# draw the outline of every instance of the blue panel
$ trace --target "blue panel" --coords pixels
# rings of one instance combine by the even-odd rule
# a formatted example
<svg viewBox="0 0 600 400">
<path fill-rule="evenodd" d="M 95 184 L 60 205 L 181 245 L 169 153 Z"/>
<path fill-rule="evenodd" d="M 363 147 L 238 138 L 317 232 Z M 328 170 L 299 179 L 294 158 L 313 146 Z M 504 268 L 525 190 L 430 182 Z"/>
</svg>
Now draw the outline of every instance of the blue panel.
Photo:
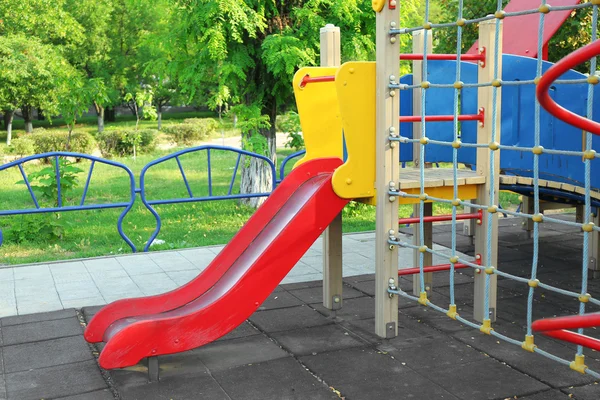
<svg viewBox="0 0 600 400">
<path fill-rule="evenodd" d="M 454 101 L 454 90 L 446 88 L 432 88 L 427 90 L 426 101 L 426 115 L 453 115 Z M 430 83 L 441 84 L 451 84 L 455 82 L 456 74 L 456 63 L 452 61 L 429 61 L 427 79 Z M 432 122 L 425 125 L 427 137 L 434 140 L 440 140 L 452 142 L 454 137 L 453 122 Z M 427 145 L 425 158 L 427 162 L 445 162 L 452 161 L 452 150 L 451 146 Z M 477 114 L 477 88 L 468 88 L 462 90 L 460 101 L 461 114 Z M 462 133 L 461 140 L 466 143 L 476 143 L 476 133 L 477 121 L 461 122 L 461 129 Z M 463 62 L 461 66 L 461 80 L 465 83 L 477 83 L 477 65 Z M 401 91 L 401 115 L 412 115 L 412 91 Z M 459 162 L 475 164 L 475 149 L 462 148 L 458 152 Z M 412 123 L 401 123 L 401 135 L 412 138 Z M 411 148 L 405 152 L 401 149 L 401 161 L 412 161 L 412 145 L 402 145 L 406 148 Z M 412 84 L 412 76 L 401 77 L 400 83 Z M 465 131 L 464 127 L 471 127 L 472 129 Z"/>
<path fill-rule="evenodd" d="M 412 95 L 412 90 L 400 90 L 400 116 L 412 115 L 413 106 Z M 400 144 L 400 161 L 403 162 L 412 161 L 413 157 L 412 142 L 407 144 Z M 412 124 L 402 123 L 400 126 L 400 135 L 404 137 L 412 138 Z M 412 85 L 412 75 L 406 75 L 400 78 L 400 84 Z"/>
<path fill-rule="evenodd" d="M 518 86 L 502 86 L 502 111 L 501 144 L 509 146 L 534 147 L 535 85 L 530 84 Z M 544 148 L 577 151 L 582 151 L 582 132 L 568 124 L 556 119 L 542 109 L 541 115 L 540 136 L 541 144 Z M 544 154 L 540 158 L 540 178 L 584 186 L 584 164 L 580 157 Z M 587 84 L 559 84 L 551 87 L 551 96 L 562 106 L 580 115 L 586 115 L 587 101 Z M 514 81 L 533 80 L 536 76 L 537 59 L 505 54 L 503 58 L 503 81 Z M 506 150 L 501 153 L 501 166 L 503 173 L 529 177 L 533 177 L 533 154 L 529 152 L 510 151 Z M 426 115 L 451 115 L 453 110 L 453 89 L 439 89 L 432 88 L 427 91 Z M 455 61 L 428 61 L 428 82 L 439 84 L 446 84 L 455 82 L 456 66 Z M 453 124 L 449 123 L 426 123 L 426 134 L 430 139 L 453 141 Z M 461 114 L 477 114 L 477 88 L 463 89 L 460 100 Z M 429 162 L 448 162 L 452 160 L 452 149 L 448 146 L 428 145 L 425 159 Z M 477 133 L 477 122 L 462 122 L 460 128 L 461 140 L 465 143 L 476 143 Z M 477 68 L 475 64 L 463 62 L 461 66 L 461 80 L 465 83 L 477 83 Z M 412 115 L 412 91 L 401 91 L 401 115 Z M 461 148 L 459 152 L 459 163 L 475 164 L 476 150 Z M 595 88 L 594 120 L 600 120 L 600 89 Z M 401 147 L 401 161 L 412 161 L 412 150 L 410 145 L 403 145 L 406 151 Z M 575 71 L 568 71 L 561 79 L 581 79 L 586 77 Z M 400 127 L 402 136 L 412 137 L 412 124 L 404 124 Z M 600 188 L 600 174 L 592 174 L 592 187 Z M 593 148 L 600 151 L 600 137 L 593 136 Z M 412 84 L 412 76 L 406 76 L 401 79 L 401 83 Z M 553 65 L 544 61 L 543 72 Z M 592 169 L 600 164 L 599 160 L 592 160 Z"/>
</svg>

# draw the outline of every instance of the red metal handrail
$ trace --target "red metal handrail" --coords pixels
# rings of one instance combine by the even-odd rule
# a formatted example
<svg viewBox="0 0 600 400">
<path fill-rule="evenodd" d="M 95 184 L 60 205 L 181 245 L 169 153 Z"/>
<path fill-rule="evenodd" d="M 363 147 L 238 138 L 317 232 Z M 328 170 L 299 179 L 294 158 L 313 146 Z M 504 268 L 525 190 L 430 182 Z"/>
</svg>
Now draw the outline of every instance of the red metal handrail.
<svg viewBox="0 0 600 400">
<path fill-rule="evenodd" d="M 478 114 L 470 114 L 458 115 L 457 118 L 458 121 L 478 121 L 483 124 L 485 117 L 485 111 L 483 108 L 479 108 Z M 426 115 L 425 118 L 425 122 L 450 122 L 454 121 L 454 115 Z M 413 123 L 422 121 L 422 116 L 400 116 L 398 120 L 402 123 Z"/>
<path fill-rule="evenodd" d="M 478 54 L 461 54 L 460 60 L 464 61 L 486 61 L 486 57 L 485 52 Z M 455 54 L 427 54 L 427 60 L 457 60 L 457 55 Z M 419 61 L 424 59 L 424 54 L 400 54 L 400 60 Z"/>
<path fill-rule="evenodd" d="M 600 351 L 600 339 L 595 338 L 566 330 L 567 329 L 592 328 L 600 326 L 600 313 L 595 314 L 579 315 L 572 316 L 544 319 L 536 321 L 532 323 L 532 329 L 545 335 L 585 347 Z"/>
<path fill-rule="evenodd" d="M 475 213 L 465 213 L 456 215 L 456 220 L 466 220 L 477 219 L 481 220 L 483 215 L 481 208 Z M 423 222 L 435 222 L 452 221 L 452 217 L 451 213 L 446 215 L 428 216 L 423 217 Z M 410 217 L 406 218 L 399 218 L 399 224 L 417 224 L 421 221 L 420 217 Z"/>
<path fill-rule="evenodd" d="M 308 74 L 301 79 L 299 87 L 303 88 L 309 83 L 316 83 L 331 82 L 335 81 L 335 76 L 332 75 L 328 76 L 312 77 Z"/>
<path fill-rule="evenodd" d="M 594 57 L 600 55 L 600 40 L 598 40 L 577 50 L 564 58 L 549 69 L 542 77 L 537 85 L 536 94 L 541 106 L 552 115 L 565 122 L 576 127 L 596 135 L 600 135 L 600 123 L 587 119 L 568 110 L 557 104 L 551 97 L 549 93 L 549 89 L 553 82 L 566 72 L 571 69 Z"/>
</svg>

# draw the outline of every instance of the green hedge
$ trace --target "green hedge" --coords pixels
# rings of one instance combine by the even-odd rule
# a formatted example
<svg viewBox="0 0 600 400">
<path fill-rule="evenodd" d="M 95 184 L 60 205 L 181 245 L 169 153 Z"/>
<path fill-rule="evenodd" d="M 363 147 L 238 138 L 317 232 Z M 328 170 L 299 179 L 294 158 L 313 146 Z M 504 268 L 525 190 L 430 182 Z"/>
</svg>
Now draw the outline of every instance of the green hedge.
<svg viewBox="0 0 600 400">
<path fill-rule="evenodd" d="M 126 138 L 137 133 L 133 130 L 106 130 L 102 133 L 98 133 L 96 137 L 98 145 L 103 157 L 122 156 L 133 154 L 133 145 Z M 146 129 L 137 131 L 141 139 L 139 146 L 135 149 L 137 153 L 148 153 L 154 151 L 156 147 L 156 139 L 158 131 L 151 129 Z"/>
<path fill-rule="evenodd" d="M 22 157 L 25 156 L 30 155 L 35 153 L 35 145 L 33 140 L 27 137 L 17 138 L 12 140 L 9 149 L 11 153 Z"/>
<path fill-rule="evenodd" d="M 180 145 L 190 145 L 198 141 L 204 140 L 215 134 L 219 125 L 214 119 L 208 118 L 192 118 L 190 119 L 185 119 L 183 123 L 177 124 L 173 124 L 163 127 L 163 132 L 171 136 L 172 141 Z"/>
<path fill-rule="evenodd" d="M 37 154 L 56 151 L 67 151 L 68 131 L 58 131 L 46 130 L 41 128 L 35 130 L 31 135 L 23 136 L 19 139 L 27 138 L 33 141 L 34 152 Z M 94 149 L 96 145 L 93 136 L 85 132 L 73 131 L 71 135 L 70 144 L 68 151 L 86 154 L 90 154 Z"/>
</svg>

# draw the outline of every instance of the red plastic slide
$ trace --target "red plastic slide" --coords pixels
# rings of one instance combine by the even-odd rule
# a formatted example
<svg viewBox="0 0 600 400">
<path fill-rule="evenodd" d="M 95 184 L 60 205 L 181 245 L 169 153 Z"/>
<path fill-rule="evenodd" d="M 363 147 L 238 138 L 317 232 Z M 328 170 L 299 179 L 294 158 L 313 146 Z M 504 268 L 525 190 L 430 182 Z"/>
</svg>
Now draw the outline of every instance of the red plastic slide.
<svg viewBox="0 0 600 400">
<path fill-rule="evenodd" d="M 301 165 L 287 177 L 213 261 L 198 277 L 180 288 L 161 295 L 117 301 L 108 305 L 97 313 L 86 328 L 85 337 L 89 342 L 106 342 L 98 360 L 102 367 L 108 369 L 132 366 L 145 357 L 183 352 L 207 344 L 232 331 L 252 314 L 277 286 L 348 202 L 334 194 L 331 182 L 332 173 L 343 163 L 338 158 L 312 160 Z"/>
</svg>

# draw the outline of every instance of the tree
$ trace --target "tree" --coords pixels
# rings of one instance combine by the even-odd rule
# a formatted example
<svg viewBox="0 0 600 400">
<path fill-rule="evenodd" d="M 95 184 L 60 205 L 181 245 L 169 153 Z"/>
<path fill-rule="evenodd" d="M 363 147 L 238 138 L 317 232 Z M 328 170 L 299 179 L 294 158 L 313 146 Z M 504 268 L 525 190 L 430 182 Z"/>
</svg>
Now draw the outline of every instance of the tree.
<svg viewBox="0 0 600 400">
<path fill-rule="evenodd" d="M 133 159 L 136 160 L 136 149 L 141 141 L 141 136 L 138 131 L 140 119 L 145 118 L 156 119 L 156 111 L 152 105 L 153 101 L 153 95 L 151 90 L 141 89 L 137 89 L 127 93 L 124 98 L 124 100 L 130 103 L 130 107 L 134 110 L 134 114 L 136 117 L 136 123 L 133 135 L 129 135 L 125 138 L 133 147 Z"/>
<path fill-rule="evenodd" d="M 90 101 L 88 105 L 92 103 L 97 114 L 98 131 L 103 133 L 105 108 L 120 97 L 120 92 L 115 92 L 111 97 L 111 88 L 106 85 L 111 82 L 111 60 L 110 56 L 111 42 L 109 38 L 109 32 L 114 10 L 114 0 L 65 0 L 65 8 L 83 29 L 84 40 L 77 46 L 69 47 L 66 52 L 66 56 L 72 65 L 79 70 L 89 82 L 85 84 L 89 91 Z"/>
<path fill-rule="evenodd" d="M 592 6 L 572 11 L 570 16 L 551 39 L 548 46 L 548 60 L 555 63 L 567 55 L 591 42 Z M 473 19 L 494 13 L 497 9 L 497 0 L 464 0 L 463 19 Z M 447 53 L 456 53 L 456 29 L 441 29 L 433 36 L 436 43 L 436 52 Z M 436 22 L 448 22 L 455 21 L 458 14 L 458 0 L 439 0 L 445 11 Z M 462 36 L 461 51 L 466 52 L 478 38 L 478 25 L 469 23 L 463 30 Z M 576 67 L 581 72 L 589 72 L 589 62 Z M 510 0 L 502 0 L 503 7 L 507 5 Z"/>
<path fill-rule="evenodd" d="M 275 121 L 277 114 L 284 111 L 293 104 L 292 77 L 299 66 L 316 65 L 318 60 L 319 29 L 327 23 L 333 23 L 341 27 L 344 34 L 342 38 L 343 55 L 345 59 L 365 60 L 374 58 L 375 13 L 371 10 L 371 2 L 363 0 L 276 0 L 267 2 L 256 0 L 177 0 L 177 11 L 175 15 L 172 43 L 177 51 L 174 59 L 182 89 L 191 99 L 210 82 L 216 87 L 211 92 L 217 99 L 209 103 L 214 107 L 227 103 L 239 105 L 234 109 L 239 117 L 245 147 L 249 150 L 261 150 L 264 143 L 269 157 L 275 160 Z M 242 169 L 242 188 L 253 192 L 270 190 L 270 170 L 260 160 L 252 159 Z M 258 199 L 250 199 L 247 204 L 258 205 Z"/>
<path fill-rule="evenodd" d="M 24 114 L 31 116 L 30 111 L 33 107 L 40 108 L 46 111 L 47 115 L 56 115 L 59 104 L 58 94 L 63 84 L 67 81 L 66 75 L 71 68 L 63 57 L 51 46 L 42 44 L 37 39 L 18 35 L 12 35 L 5 37 L 0 36 L 0 86 L 0 110 L 14 110 L 20 107 Z M 31 117 L 25 120 L 26 133 L 32 131 Z M 7 130 L 13 130 L 10 123 Z M 6 139 L 10 143 L 10 135 Z"/>
</svg>

